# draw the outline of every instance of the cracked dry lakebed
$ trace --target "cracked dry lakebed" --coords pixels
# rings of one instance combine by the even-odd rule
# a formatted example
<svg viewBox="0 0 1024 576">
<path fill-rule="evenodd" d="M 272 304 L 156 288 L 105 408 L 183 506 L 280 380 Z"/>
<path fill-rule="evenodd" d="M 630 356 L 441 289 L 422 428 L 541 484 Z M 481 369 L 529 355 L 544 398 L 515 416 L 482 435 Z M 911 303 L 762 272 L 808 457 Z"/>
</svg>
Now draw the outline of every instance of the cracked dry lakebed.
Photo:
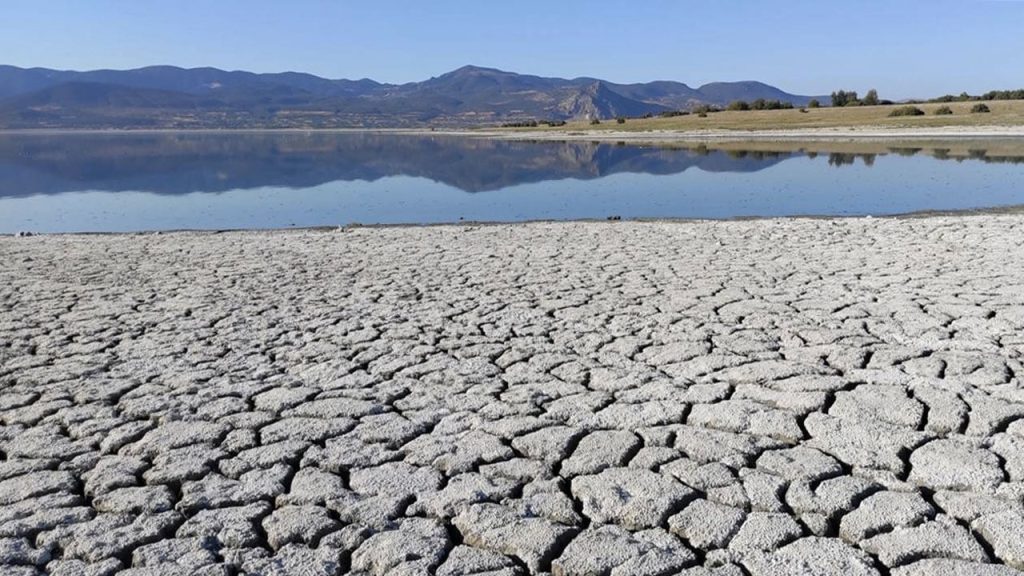
<svg viewBox="0 0 1024 576">
<path fill-rule="evenodd" d="M 0 238 L 0 572 L 4 575 L 528 575 L 1008 575 L 1024 568 L 1024 217 L 991 215 L 905 219 L 775 220 L 719 222 L 591 222 L 287 231 Z"/>
</svg>

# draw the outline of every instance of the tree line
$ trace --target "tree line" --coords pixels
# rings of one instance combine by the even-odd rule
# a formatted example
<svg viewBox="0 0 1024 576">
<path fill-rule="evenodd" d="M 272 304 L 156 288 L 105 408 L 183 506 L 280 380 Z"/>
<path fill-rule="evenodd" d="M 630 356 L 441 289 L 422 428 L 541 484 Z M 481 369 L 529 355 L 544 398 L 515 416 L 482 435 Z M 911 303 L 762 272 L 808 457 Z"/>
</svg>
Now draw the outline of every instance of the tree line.
<svg viewBox="0 0 1024 576">
<path fill-rule="evenodd" d="M 958 96 L 948 94 L 940 97 L 929 100 L 929 102 L 940 103 L 975 101 L 1014 100 L 1024 100 L 1024 89 L 1016 90 L 998 90 L 990 91 L 980 95 L 971 95 L 966 92 L 962 93 Z"/>
<path fill-rule="evenodd" d="M 539 121 L 535 120 L 520 120 L 518 121 L 512 121 L 501 124 L 501 127 L 506 128 L 535 128 L 541 125 L 553 127 L 559 127 L 564 126 L 568 123 L 563 120 L 543 120 Z"/>
<path fill-rule="evenodd" d="M 1024 88 L 1015 90 L 993 90 L 980 95 L 971 95 L 966 92 L 956 95 L 949 94 L 936 98 L 925 100 L 907 100 L 906 103 L 913 104 L 925 102 L 932 103 L 944 103 L 978 101 L 1011 100 L 1024 100 Z M 895 103 L 890 100 L 880 99 L 876 90 L 872 89 L 861 99 L 856 91 L 837 90 L 831 93 L 831 102 L 833 107 L 859 106 L 891 105 Z M 809 107 L 815 107 L 813 100 Z"/>
<path fill-rule="evenodd" d="M 737 100 L 732 102 L 727 106 L 727 110 L 734 111 L 759 110 L 772 110 L 793 109 L 794 105 L 790 102 L 785 102 L 775 99 L 771 100 L 759 98 L 751 102 L 747 102 L 742 100 Z"/>
<path fill-rule="evenodd" d="M 891 100 L 883 99 L 879 98 L 878 92 L 874 89 L 870 89 L 863 98 L 859 97 L 858 92 L 854 91 L 838 90 L 831 93 L 831 103 L 833 107 L 864 106 L 891 105 L 895 103 Z"/>
</svg>

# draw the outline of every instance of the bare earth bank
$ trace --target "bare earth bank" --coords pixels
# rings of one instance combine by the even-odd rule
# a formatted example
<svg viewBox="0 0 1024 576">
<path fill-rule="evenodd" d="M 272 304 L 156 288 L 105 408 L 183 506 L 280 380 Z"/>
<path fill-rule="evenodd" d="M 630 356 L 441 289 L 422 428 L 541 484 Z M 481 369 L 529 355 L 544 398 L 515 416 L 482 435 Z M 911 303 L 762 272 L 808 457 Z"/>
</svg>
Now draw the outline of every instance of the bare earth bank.
<svg viewBox="0 0 1024 576">
<path fill-rule="evenodd" d="M 1012 215 L 962 218 L 579 223 L 296 231 L 0 238 L 0 572 L 8 574 L 136 574 L 723 574 L 1013 574 L 1024 565 L 1024 218 Z"/>
<path fill-rule="evenodd" d="M 503 139 L 537 141 L 556 141 L 653 142 L 669 143 L 674 142 L 787 142 L 791 141 L 806 142 L 862 141 L 876 142 L 918 140 L 955 140 L 962 139 L 979 140 L 1024 139 L 1024 126 L 979 126 L 919 128 L 866 127 L 804 128 L 762 130 L 684 130 L 655 129 L 649 130 L 619 130 L 611 129 L 589 130 L 572 130 L 564 129 L 530 130 L 526 129 L 508 130 L 434 131 L 434 134 L 462 135 Z M 413 131 L 421 134 L 425 131 Z"/>
</svg>

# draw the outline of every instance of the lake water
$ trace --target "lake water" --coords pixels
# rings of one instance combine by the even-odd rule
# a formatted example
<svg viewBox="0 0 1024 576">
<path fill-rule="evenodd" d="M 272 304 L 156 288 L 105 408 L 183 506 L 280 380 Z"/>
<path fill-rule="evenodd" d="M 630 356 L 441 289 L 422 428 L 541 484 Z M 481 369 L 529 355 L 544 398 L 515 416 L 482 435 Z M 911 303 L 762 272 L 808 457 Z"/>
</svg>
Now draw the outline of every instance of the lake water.
<svg viewBox="0 0 1024 576">
<path fill-rule="evenodd" d="M 720 218 L 802 215 L 879 215 L 1024 205 L 1024 150 L 1022 143 L 826 144 L 727 144 L 674 148 L 586 142 L 517 142 L 467 138 L 361 133 L 285 133 L 28 134 L 0 134 L 0 233 L 308 227 L 353 224 L 623 218 Z"/>
</svg>

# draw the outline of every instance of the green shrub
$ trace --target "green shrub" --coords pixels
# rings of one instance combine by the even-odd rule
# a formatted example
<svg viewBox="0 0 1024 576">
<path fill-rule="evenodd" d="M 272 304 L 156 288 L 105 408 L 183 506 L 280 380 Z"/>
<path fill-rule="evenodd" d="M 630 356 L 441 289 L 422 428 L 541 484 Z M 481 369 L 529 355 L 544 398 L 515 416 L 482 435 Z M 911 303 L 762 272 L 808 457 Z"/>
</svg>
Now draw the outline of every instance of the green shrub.
<svg viewBox="0 0 1024 576">
<path fill-rule="evenodd" d="M 990 113 L 991 111 L 987 105 L 983 103 L 980 103 L 973 106 L 970 111 L 972 113 Z"/>
<path fill-rule="evenodd" d="M 698 117 L 701 118 L 707 118 L 708 116 L 707 112 L 702 111 L 698 113 Z"/>
<path fill-rule="evenodd" d="M 535 120 L 523 120 L 519 121 L 508 122 L 501 125 L 504 128 L 534 128 L 538 126 L 538 122 Z"/>
<path fill-rule="evenodd" d="M 954 113 L 950 107 L 944 105 L 936 109 L 934 113 L 936 115 L 951 115 Z"/>
<path fill-rule="evenodd" d="M 592 118 L 590 121 L 590 125 L 597 125 L 601 124 L 600 120 L 597 118 Z"/>
<path fill-rule="evenodd" d="M 889 114 L 890 117 L 913 116 L 920 116 L 925 115 L 925 112 L 919 108 L 915 106 L 904 106 L 897 108 L 893 109 Z"/>
<path fill-rule="evenodd" d="M 745 101 L 737 100 L 732 102 L 728 105 L 727 110 L 734 111 L 745 111 L 750 110 L 750 105 Z"/>
<path fill-rule="evenodd" d="M 626 119 L 627 118 L 619 116 L 621 117 L 617 117 L 616 120 L 617 124 L 624 124 L 626 123 Z"/>
<path fill-rule="evenodd" d="M 819 100 L 815 99 L 811 99 L 808 103 L 807 107 L 810 108 L 820 108 L 820 104 Z"/>
<path fill-rule="evenodd" d="M 878 95 L 877 90 L 871 88 L 865 96 L 862 103 L 867 106 L 874 106 L 879 104 L 879 99 Z"/>
</svg>

